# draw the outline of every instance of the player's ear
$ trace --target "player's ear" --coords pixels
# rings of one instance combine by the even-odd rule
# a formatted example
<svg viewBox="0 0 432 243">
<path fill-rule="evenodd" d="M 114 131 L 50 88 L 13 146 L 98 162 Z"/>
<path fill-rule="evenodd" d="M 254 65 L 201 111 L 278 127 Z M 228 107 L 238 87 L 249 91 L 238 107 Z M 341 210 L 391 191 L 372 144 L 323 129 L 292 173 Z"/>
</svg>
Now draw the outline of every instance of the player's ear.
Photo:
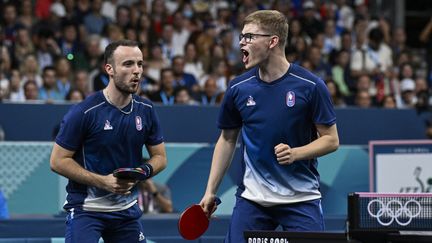
<svg viewBox="0 0 432 243">
<path fill-rule="evenodd" d="M 112 65 L 107 63 L 108 64 L 105 64 L 104 68 L 107 74 L 110 75 L 114 75 L 113 65 L 112 67 Z"/>
<path fill-rule="evenodd" d="M 279 37 L 275 35 L 273 36 L 272 36 L 270 40 L 269 47 L 270 49 L 275 47 L 279 42 Z"/>
</svg>

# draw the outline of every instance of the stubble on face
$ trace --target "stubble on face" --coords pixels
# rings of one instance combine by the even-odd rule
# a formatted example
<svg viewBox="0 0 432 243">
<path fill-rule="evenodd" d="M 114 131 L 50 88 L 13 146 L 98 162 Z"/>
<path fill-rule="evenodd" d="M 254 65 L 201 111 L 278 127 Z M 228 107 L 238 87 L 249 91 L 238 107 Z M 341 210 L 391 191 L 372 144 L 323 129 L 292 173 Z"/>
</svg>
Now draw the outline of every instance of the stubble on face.
<svg viewBox="0 0 432 243">
<path fill-rule="evenodd" d="M 142 64 L 143 62 L 142 53 L 139 48 L 135 47 L 119 47 L 114 54 L 116 56 L 115 61 L 113 65 L 113 79 L 116 89 L 122 93 L 127 95 L 136 93 L 138 90 L 140 81 L 142 77 L 143 73 Z M 135 65 L 140 66 L 138 73 L 134 71 Z"/>
</svg>

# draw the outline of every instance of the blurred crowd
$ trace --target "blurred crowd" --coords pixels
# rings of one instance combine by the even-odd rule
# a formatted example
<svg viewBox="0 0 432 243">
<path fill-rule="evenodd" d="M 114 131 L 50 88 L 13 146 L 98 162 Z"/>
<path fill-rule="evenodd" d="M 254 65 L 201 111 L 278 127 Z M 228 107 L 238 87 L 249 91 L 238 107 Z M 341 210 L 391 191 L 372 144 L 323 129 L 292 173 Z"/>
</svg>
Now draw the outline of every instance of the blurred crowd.
<svg viewBox="0 0 432 243">
<path fill-rule="evenodd" d="M 229 82 L 232 77 L 244 71 L 238 38 L 241 31 L 242 19 L 251 12 L 261 9 L 276 9 L 287 15 L 290 25 L 286 54 L 289 61 L 305 67 L 326 81 L 336 107 L 355 106 L 359 107 L 414 108 L 421 112 L 430 111 L 432 103 L 430 88 L 432 84 L 432 18 L 426 26 L 418 26 L 422 34 L 409 38 L 416 38 L 423 44 L 414 48 L 407 45 L 407 36 L 404 27 L 396 26 L 383 16 L 371 16 L 369 0 L 240 0 L 234 1 L 220 0 L 47 0 L 23 0 L 19 1 L 1 1 L 0 48 L 0 100 L 11 102 L 27 102 L 46 103 L 70 101 L 80 101 L 93 92 L 103 89 L 109 80 L 103 70 L 102 53 L 109 42 L 121 39 L 131 39 L 139 42 L 144 56 L 144 75 L 138 95 L 147 97 L 156 103 L 165 104 L 212 105 L 220 103 Z"/>
</svg>

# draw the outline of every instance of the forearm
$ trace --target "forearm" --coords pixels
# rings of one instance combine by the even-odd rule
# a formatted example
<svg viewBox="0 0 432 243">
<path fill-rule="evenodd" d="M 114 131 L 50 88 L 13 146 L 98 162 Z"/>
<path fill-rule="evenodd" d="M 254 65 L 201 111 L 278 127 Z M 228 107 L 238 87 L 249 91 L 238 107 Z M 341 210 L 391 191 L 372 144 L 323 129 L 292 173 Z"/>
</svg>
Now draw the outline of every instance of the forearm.
<svg viewBox="0 0 432 243">
<path fill-rule="evenodd" d="M 146 163 L 148 163 L 152 166 L 153 170 L 153 172 L 152 176 L 154 176 L 160 172 L 165 168 L 167 164 L 167 160 L 165 156 L 159 155 L 155 155 Z"/>
<path fill-rule="evenodd" d="M 304 160 L 319 157 L 335 151 L 339 147 L 339 143 L 338 139 L 337 139 L 332 136 L 328 135 L 325 135 L 320 137 L 312 142 L 306 145 L 300 147 L 292 148 L 296 150 L 297 157 L 296 155 L 296 160 Z"/>
<path fill-rule="evenodd" d="M 85 169 L 77 163 L 74 159 L 70 158 L 64 158 L 57 161 L 51 161 L 51 169 L 55 172 L 71 180 L 81 184 L 102 188 L 102 181 L 101 175 L 96 174 L 89 171 Z"/>
<path fill-rule="evenodd" d="M 232 160 L 236 145 L 236 141 L 230 141 L 224 140 L 221 136 L 216 144 L 212 160 L 212 163 L 209 177 L 207 185 L 206 192 L 215 195 L 222 179 Z"/>
<path fill-rule="evenodd" d="M 152 175 L 153 176 L 157 175 L 160 172 L 167 166 L 167 161 L 165 148 L 164 143 L 163 143 L 153 146 L 146 146 L 148 152 L 150 156 L 150 159 L 145 163 L 149 163 L 152 167 L 153 172 Z"/>
</svg>

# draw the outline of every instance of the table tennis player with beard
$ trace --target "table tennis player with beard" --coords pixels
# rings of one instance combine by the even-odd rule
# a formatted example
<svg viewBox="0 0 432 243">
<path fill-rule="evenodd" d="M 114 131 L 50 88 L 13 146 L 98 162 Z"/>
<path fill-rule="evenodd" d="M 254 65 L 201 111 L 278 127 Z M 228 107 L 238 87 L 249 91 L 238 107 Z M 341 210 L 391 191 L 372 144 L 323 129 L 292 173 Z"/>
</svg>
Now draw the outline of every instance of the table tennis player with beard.
<svg viewBox="0 0 432 243">
<path fill-rule="evenodd" d="M 138 181 L 115 178 L 112 173 L 115 169 L 124 167 L 141 168 L 149 178 L 157 174 L 166 167 L 167 162 L 165 148 L 161 129 L 155 109 L 152 103 L 148 100 L 135 95 L 138 89 L 143 70 L 143 55 L 136 42 L 125 40 L 110 43 L 106 48 L 104 54 L 105 70 L 109 77 L 109 83 L 106 88 L 93 94 L 80 103 L 72 107 L 64 117 L 51 154 L 50 164 L 53 171 L 69 179 L 67 187 L 67 197 L 64 208 L 67 212 L 66 233 L 66 242 L 82 242 L 97 243 L 101 237 L 106 242 L 146 242 L 144 232 L 139 220 L 142 212 L 137 204 L 137 185 Z M 142 163 L 142 151 L 144 144 L 151 158 L 146 163 Z"/>
</svg>

